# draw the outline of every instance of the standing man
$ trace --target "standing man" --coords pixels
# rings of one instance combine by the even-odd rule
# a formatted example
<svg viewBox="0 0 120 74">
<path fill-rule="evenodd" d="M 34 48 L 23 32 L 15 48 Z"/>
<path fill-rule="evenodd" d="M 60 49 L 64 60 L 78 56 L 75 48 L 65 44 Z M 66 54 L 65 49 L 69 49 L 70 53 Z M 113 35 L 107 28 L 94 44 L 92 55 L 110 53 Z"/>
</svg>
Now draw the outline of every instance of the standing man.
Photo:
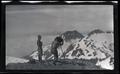
<svg viewBox="0 0 120 74">
<path fill-rule="evenodd" d="M 41 64 L 42 62 L 42 58 L 43 52 L 42 48 L 41 35 L 38 35 L 37 45 L 38 47 L 38 59 Z"/>
<path fill-rule="evenodd" d="M 58 48 L 63 45 L 64 42 L 61 36 L 57 36 L 59 37 L 56 37 L 52 43 L 51 48 L 51 52 L 54 56 L 54 62 L 57 62 L 58 60 L 58 53 L 57 48 Z"/>
</svg>

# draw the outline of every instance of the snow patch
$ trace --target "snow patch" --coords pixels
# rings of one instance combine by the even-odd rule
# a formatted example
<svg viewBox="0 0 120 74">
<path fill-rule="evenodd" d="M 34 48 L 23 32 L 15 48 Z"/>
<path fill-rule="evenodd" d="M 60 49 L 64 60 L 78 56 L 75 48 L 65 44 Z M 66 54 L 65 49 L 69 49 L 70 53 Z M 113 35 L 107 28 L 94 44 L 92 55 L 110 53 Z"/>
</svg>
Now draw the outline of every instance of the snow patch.
<svg viewBox="0 0 120 74">
<path fill-rule="evenodd" d="M 24 63 L 29 61 L 30 60 L 19 58 L 8 56 L 6 56 L 6 65 L 10 63 Z"/>
</svg>

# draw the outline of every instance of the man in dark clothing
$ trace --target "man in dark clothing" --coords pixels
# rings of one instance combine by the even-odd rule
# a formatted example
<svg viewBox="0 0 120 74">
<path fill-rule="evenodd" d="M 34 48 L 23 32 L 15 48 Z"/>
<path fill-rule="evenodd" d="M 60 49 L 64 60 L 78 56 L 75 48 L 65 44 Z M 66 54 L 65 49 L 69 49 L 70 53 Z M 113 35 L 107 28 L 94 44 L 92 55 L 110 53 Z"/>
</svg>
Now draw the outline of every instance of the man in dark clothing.
<svg viewBox="0 0 120 74">
<path fill-rule="evenodd" d="M 57 36 L 59 37 L 56 37 L 52 43 L 51 48 L 51 52 L 54 56 L 54 61 L 58 61 L 58 53 L 57 48 L 58 48 L 63 45 L 64 42 L 61 36 Z"/>
<path fill-rule="evenodd" d="M 39 62 L 43 63 L 42 62 L 42 58 L 43 52 L 42 48 L 41 35 L 38 35 L 37 45 L 38 47 L 38 58 Z"/>
</svg>

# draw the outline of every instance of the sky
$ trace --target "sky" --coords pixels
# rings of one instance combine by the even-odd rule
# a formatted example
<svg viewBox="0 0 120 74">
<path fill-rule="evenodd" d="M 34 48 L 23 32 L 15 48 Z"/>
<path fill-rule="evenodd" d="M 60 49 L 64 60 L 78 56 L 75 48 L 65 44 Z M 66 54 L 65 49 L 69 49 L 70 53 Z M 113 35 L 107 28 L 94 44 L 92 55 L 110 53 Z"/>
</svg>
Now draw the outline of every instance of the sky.
<svg viewBox="0 0 120 74">
<path fill-rule="evenodd" d="M 15 34 L 26 34 L 39 32 L 40 33 L 46 33 L 63 32 L 72 30 L 76 30 L 80 32 L 87 32 L 91 31 L 95 29 L 100 29 L 105 31 L 108 30 L 113 30 L 113 6 L 111 5 L 7 5 L 6 8 L 6 33 L 10 35 Z"/>
</svg>

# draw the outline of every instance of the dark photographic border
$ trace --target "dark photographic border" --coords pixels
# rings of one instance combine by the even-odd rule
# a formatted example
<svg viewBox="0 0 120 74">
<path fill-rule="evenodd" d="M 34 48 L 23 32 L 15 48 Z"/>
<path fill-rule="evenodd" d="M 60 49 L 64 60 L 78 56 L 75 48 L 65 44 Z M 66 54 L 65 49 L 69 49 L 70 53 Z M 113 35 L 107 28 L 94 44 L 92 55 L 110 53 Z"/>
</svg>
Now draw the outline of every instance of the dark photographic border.
<svg viewBox="0 0 120 74">
<path fill-rule="evenodd" d="M 115 74 L 119 73 L 119 50 L 118 46 L 119 46 L 118 40 L 119 42 L 118 37 L 118 4 L 111 1 L 99 2 L 83 2 L 69 3 L 62 1 L 61 3 L 60 1 L 56 2 L 48 2 L 32 3 L 26 3 L 15 1 L 11 1 L 13 2 L 6 3 L 2 3 L 1 7 L 2 5 L 1 12 L 2 10 L 1 18 L 1 22 L 0 29 L 1 27 L 0 31 L 1 30 L 0 34 L 1 32 L 1 37 L 0 41 L 1 39 L 0 58 L 0 72 L 5 73 L 14 73 L 12 72 L 17 73 L 15 72 L 23 73 L 21 72 L 28 73 L 26 72 L 31 73 L 69 73 L 67 74 L 72 73 L 88 73 L 86 74 L 92 73 L 96 74 L 97 73 L 103 74 L 104 73 L 110 73 L 108 74 L 115 73 L 113 74 L 117 73 Z M 114 27 L 114 70 L 6 70 L 5 64 L 6 54 L 5 56 L 6 48 L 6 21 L 5 23 L 6 19 L 6 15 L 5 17 L 6 13 L 5 15 L 6 11 L 6 5 L 112 5 L 113 7 L 113 19 L 114 23 L 113 21 Z"/>
</svg>

